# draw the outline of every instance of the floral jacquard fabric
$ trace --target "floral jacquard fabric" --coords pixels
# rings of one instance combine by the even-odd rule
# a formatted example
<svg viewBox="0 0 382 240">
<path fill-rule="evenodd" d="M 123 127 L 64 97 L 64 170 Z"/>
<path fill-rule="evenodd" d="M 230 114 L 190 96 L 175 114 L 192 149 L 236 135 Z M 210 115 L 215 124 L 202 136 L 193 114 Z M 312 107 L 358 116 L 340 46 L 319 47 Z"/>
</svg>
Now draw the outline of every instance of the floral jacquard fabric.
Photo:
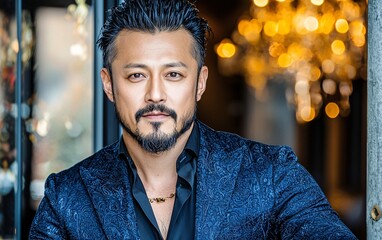
<svg viewBox="0 0 382 240">
<path fill-rule="evenodd" d="M 310 175 L 297 161 L 297 157 L 289 147 L 281 146 L 271 146 L 248 140 L 233 134 L 214 131 L 198 121 L 200 131 L 200 153 L 197 162 L 197 183 L 196 202 L 195 239 L 203 240 L 212 239 L 357 239 L 331 208 L 325 196 Z M 30 233 L 30 239 L 140 239 L 130 187 L 127 168 L 124 162 L 117 157 L 119 142 L 116 142 L 70 168 L 59 173 L 50 175 L 46 182 L 45 194 L 33 222 Z"/>
</svg>

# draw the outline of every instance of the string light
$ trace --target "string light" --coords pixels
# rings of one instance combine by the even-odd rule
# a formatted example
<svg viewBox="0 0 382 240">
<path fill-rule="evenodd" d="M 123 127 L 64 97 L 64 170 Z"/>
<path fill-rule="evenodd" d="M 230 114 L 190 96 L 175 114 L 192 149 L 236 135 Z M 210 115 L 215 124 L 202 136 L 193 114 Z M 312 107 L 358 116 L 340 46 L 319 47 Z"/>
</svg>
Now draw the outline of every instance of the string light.
<svg viewBox="0 0 382 240">
<path fill-rule="evenodd" d="M 297 121 L 302 123 L 311 121 L 319 115 L 320 109 L 330 95 L 330 103 L 325 105 L 325 114 L 332 119 L 342 114 L 346 115 L 350 109 L 349 97 L 352 92 L 352 80 L 359 79 L 367 79 L 362 70 L 365 63 L 366 27 L 364 18 L 368 2 L 351 0 L 344 1 L 326 0 L 279 0 L 275 1 L 261 0 L 254 0 L 250 12 L 244 13 L 238 22 L 237 30 L 232 34 L 232 40 L 225 39 L 215 46 L 215 50 L 220 58 L 219 62 L 229 66 L 221 68 L 223 72 L 242 73 L 250 87 L 255 89 L 255 93 L 260 96 L 267 85 L 267 81 L 277 75 L 282 77 L 290 86 L 286 91 L 287 100 L 295 106 Z"/>
</svg>

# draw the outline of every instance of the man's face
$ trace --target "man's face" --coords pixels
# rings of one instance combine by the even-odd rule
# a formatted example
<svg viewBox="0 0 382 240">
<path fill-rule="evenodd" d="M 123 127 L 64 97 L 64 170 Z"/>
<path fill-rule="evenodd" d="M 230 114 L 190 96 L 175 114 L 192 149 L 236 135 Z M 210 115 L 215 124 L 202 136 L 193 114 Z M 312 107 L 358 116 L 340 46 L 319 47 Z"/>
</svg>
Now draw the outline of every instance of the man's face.
<svg viewBox="0 0 382 240">
<path fill-rule="evenodd" d="M 160 32 L 154 34 L 142 32 L 124 31 L 120 32 L 116 39 L 115 44 L 116 55 L 112 63 L 112 77 L 106 69 L 102 69 L 101 74 L 105 92 L 110 100 L 115 103 L 117 115 L 124 129 L 124 133 L 135 139 L 146 151 L 156 153 L 168 150 L 175 145 L 177 139 L 191 128 L 195 116 L 196 102 L 200 100 L 205 89 L 208 72 L 207 68 L 203 66 L 198 76 L 197 62 L 192 54 L 193 38 L 186 30 L 181 29 L 176 31 Z"/>
</svg>

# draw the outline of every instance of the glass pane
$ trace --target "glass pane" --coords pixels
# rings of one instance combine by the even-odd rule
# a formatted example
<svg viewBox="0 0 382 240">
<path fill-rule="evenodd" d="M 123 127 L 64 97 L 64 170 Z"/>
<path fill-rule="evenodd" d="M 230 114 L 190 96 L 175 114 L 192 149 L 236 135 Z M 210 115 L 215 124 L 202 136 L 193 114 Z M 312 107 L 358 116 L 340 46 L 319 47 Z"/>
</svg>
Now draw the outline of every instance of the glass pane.
<svg viewBox="0 0 382 240">
<path fill-rule="evenodd" d="M 14 238 L 15 232 L 15 194 L 16 172 L 17 171 L 15 155 L 15 120 L 14 116 L 15 104 L 15 91 L 16 69 L 17 45 L 15 14 L 14 3 L 7 1 L 0 3 L 0 239 Z"/>
<path fill-rule="evenodd" d="M 30 185 L 31 200 L 32 208 L 36 209 L 44 193 L 44 182 L 50 173 L 57 172 L 69 167 L 92 153 L 92 119 L 93 113 L 92 109 L 93 91 L 93 31 L 92 12 L 88 5 L 83 4 L 77 5 L 73 4 L 65 7 L 56 7 L 42 6 L 38 7 L 35 13 L 36 42 L 35 57 L 36 64 L 34 75 L 36 93 L 33 106 L 33 119 L 30 124 L 32 131 L 33 146 L 32 163 L 32 173 Z"/>
</svg>

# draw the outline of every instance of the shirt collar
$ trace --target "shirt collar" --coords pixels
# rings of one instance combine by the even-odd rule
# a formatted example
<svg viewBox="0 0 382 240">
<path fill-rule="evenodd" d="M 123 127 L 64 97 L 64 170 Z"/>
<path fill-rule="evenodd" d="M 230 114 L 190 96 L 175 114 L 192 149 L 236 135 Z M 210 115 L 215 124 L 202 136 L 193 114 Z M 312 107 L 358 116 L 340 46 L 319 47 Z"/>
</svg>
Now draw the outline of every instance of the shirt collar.
<svg viewBox="0 0 382 240">
<path fill-rule="evenodd" d="M 184 149 L 188 151 L 196 157 L 198 157 L 199 153 L 200 143 L 200 134 L 198 125 L 195 121 L 194 124 L 192 131 L 186 144 Z"/>
</svg>

